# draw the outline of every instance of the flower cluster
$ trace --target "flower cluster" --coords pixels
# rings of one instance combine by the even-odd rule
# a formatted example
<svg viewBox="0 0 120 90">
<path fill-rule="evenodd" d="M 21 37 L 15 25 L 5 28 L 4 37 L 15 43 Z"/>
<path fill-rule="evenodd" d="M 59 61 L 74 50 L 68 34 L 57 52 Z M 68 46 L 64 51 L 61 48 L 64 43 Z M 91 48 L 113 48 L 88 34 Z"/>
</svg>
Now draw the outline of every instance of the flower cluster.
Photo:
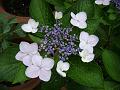
<svg viewBox="0 0 120 90">
<path fill-rule="evenodd" d="M 99 38 L 98 37 L 94 35 L 90 35 L 86 32 L 82 31 L 80 34 L 80 38 L 79 36 L 80 42 L 79 46 L 82 50 L 82 52 L 79 52 L 79 53 L 82 58 L 81 60 L 84 62 L 91 62 L 94 58 L 95 55 L 93 53 L 93 47 L 96 46 L 97 42 L 98 44 Z"/>
<path fill-rule="evenodd" d="M 49 58 L 44 58 L 38 53 L 42 51 L 48 52 L 46 56 L 55 57 L 53 56 L 58 56 L 60 61 L 58 61 L 56 69 L 57 73 L 63 77 L 66 77 L 66 75 L 65 71 L 69 70 L 70 65 L 68 62 L 64 62 L 69 58 L 70 55 L 79 55 L 83 58 L 81 60 L 84 62 L 90 62 L 94 59 L 93 48 L 98 43 L 99 39 L 98 37 L 94 35 L 89 35 L 87 32 L 81 31 L 79 39 L 77 35 L 72 33 L 72 28 L 70 27 L 63 28 L 58 20 L 62 18 L 62 12 L 55 12 L 55 14 L 56 24 L 53 26 L 55 27 L 43 26 L 39 28 L 41 29 L 38 29 L 38 27 L 39 23 L 32 19 L 29 20 L 27 24 L 22 25 L 22 27 L 23 31 L 27 32 L 31 32 L 34 33 L 38 31 L 42 33 L 44 36 L 40 44 L 39 42 L 39 46 L 35 43 L 30 44 L 26 42 L 21 42 L 20 45 L 20 51 L 17 53 L 16 58 L 18 60 L 22 61 L 25 66 L 26 64 L 27 68 L 25 73 L 27 77 L 34 78 L 38 77 L 42 80 L 45 81 L 49 81 L 51 76 L 51 69 L 53 68 L 54 64 L 54 63 L 53 59 Z M 72 11 L 71 14 L 72 19 L 71 17 L 70 23 L 74 26 L 79 27 L 77 28 L 83 29 L 87 28 L 87 16 L 86 12 L 80 12 L 75 15 Z"/>
<path fill-rule="evenodd" d="M 60 24 L 56 23 L 58 24 L 53 25 L 55 26 L 51 28 L 47 27 L 44 28 L 44 27 L 40 29 L 40 33 L 41 32 L 45 33 L 43 41 L 40 45 L 39 49 L 40 51 L 44 50 L 49 54 L 53 56 L 56 54 L 59 55 L 59 60 L 60 60 L 64 61 L 68 59 L 68 55 L 69 56 L 72 54 L 76 55 L 76 53 L 77 55 L 79 51 L 79 47 L 77 47 L 76 42 L 78 39 L 76 35 L 74 34 L 75 35 L 70 35 L 70 33 L 72 30 L 72 28 L 64 28 L 60 27 Z"/>
<path fill-rule="evenodd" d="M 43 57 L 39 54 L 38 50 L 38 46 L 37 43 L 34 43 L 30 44 L 27 42 L 21 42 L 19 46 L 20 47 L 20 51 L 17 53 L 15 57 L 16 57 L 16 59 L 23 62 L 23 64 L 27 66 L 27 68 L 25 72 L 26 76 L 31 78 L 35 78 L 38 77 L 42 80 L 45 81 L 49 81 L 51 76 L 51 69 L 52 69 L 54 64 L 54 60 L 50 58 L 41 58 Z"/>
</svg>

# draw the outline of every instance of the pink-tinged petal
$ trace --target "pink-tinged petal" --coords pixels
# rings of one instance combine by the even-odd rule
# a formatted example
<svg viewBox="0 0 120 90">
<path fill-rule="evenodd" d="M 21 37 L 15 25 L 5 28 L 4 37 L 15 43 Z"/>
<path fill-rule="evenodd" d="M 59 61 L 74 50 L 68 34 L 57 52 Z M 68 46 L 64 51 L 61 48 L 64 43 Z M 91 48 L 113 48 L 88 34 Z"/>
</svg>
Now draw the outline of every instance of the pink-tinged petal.
<svg viewBox="0 0 120 90">
<path fill-rule="evenodd" d="M 50 80 L 51 76 L 51 70 L 47 70 L 41 69 L 39 73 L 39 78 L 44 81 L 47 82 Z"/>
<path fill-rule="evenodd" d="M 30 53 L 30 44 L 28 42 L 24 42 L 22 41 L 19 46 L 21 52 L 22 51 L 24 53 Z"/>
<path fill-rule="evenodd" d="M 98 37 L 94 35 L 90 35 L 88 42 L 90 46 L 96 46 L 97 42 L 98 44 L 99 38 Z"/>
<path fill-rule="evenodd" d="M 77 21 L 78 19 L 81 23 L 81 21 L 84 22 L 87 20 L 87 16 L 86 12 L 78 12 L 80 13 L 76 14 Z"/>
<path fill-rule="evenodd" d="M 80 38 L 79 36 L 80 41 L 82 41 L 87 42 L 89 38 L 89 34 L 86 32 L 82 31 L 80 34 Z"/>
<path fill-rule="evenodd" d="M 79 22 L 77 20 L 73 19 L 71 19 L 70 23 L 74 26 L 78 27 L 79 26 Z"/>
<path fill-rule="evenodd" d="M 39 55 L 41 54 L 37 54 L 32 57 L 32 61 L 33 65 L 40 66 L 41 66 L 42 60 L 43 58 Z"/>
<path fill-rule="evenodd" d="M 37 78 L 39 75 L 39 67 L 33 65 L 29 67 L 28 66 L 25 72 L 26 76 L 30 78 Z"/>
<path fill-rule="evenodd" d="M 81 29 L 83 29 L 87 28 L 87 23 L 85 22 L 79 22 L 79 26 L 77 26 Z"/>
<path fill-rule="evenodd" d="M 27 66 L 31 66 L 32 64 L 32 56 L 28 55 L 24 57 L 23 60 L 23 64 Z"/>
<path fill-rule="evenodd" d="M 32 31 L 32 27 L 28 24 L 25 24 L 21 26 L 22 30 L 26 32 L 31 32 Z"/>
<path fill-rule="evenodd" d="M 16 60 L 22 61 L 22 60 L 26 55 L 26 54 L 21 52 L 20 50 L 16 55 L 16 57 L 15 55 Z"/>
<path fill-rule="evenodd" d="M 29 19 L 28 24 L 32 26 L 31 27 L 35 29 L 36 28 L 38 27 L 39 23 L 40 22 L 37 22 L 33 19 Z"/>
<path fill-rule="evenodd" d="M 46 70 L 49 70 L 53 68 L 54 64 L 54 60 L 50 58 L 44 58 L 42 61 L 42 65 L 40 66 Z"/>
<path fill-rule="evenodd" d="M 38 44 L 37 43 L 33 43 L 31 44 L 30 45 L 30 49 L 29 49 L 32 54 L 36 54 L 38 51 Z"/>
<path fill-rule="evenodd" d="M 71 17 L 76 20 L 77 19 L 75 14 L 72 12 L 71 13 Z"/>
</svg>

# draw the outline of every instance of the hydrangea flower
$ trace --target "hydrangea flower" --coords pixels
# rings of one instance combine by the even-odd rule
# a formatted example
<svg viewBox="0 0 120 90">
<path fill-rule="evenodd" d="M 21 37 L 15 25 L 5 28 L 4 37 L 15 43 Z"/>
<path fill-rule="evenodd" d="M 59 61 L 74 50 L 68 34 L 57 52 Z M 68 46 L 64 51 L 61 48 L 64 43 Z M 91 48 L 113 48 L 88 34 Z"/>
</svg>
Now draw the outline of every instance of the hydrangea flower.
<svg viewBox="0 0 120 90">
<path fill-rule="evenodd" d="M 87 28 L 87 22 L 86 24 L 87 16 L 86 12 L 80 12 L 75 15 L 72 11 L 71 13 L 71 16 L 72 18 L 70 22 L 72 25 L 77 27 L 81 29 L 83 29 Z"/>
<path fill-rule="evenodd" d="M 63 71 L 68 71 L 70 66 L 71 65 L 67 62 L 60 61 L 57 63 L 57 67 L 56 70 L 60 76 L 61 74 L 62 77 L 66 77 L 66 73 Z"/>
<path fill-rule="evenodd" d="M 42 80 L 46 82 L 50 80 L 51 76 L 51 69 L 53 68 L 54 64 L 54 60 L 50 58 L 42 58 L 42 56 L 38 55 L 34 55 L 32 58 L 32 62 L 33 64 L 31 66 L 27 67 L 26 71 L 25 72 L 26 76 L 30 78 L 37 78 L 38 77 Z"/>
<path fill-rule="evenodd" d="M 61 19 L 63 15 L 63 13 L 61 12 L 57 12 L 56 10 L 55 15 L 55 19 Z"/>
<path fill-rule="evenodd" d="M 32 58 L 34 55 L 39 54 L 38 51 L 38 47 L 37 43 L 33 43 L 29 44 L 28 42 L 21 42 L 19 46 L 20 50 L 16 55 L 15 58 L 20 61 L 21 61 L 27 66 L 28 66 L 32 65 L 32 61 L 31 63 L 32 59 L 31 61 Z"/>
<path fill-rule="evenodd" d="M 79 53 L 82 58 L 80 59 L 84 62 L 91 62 L 94 58 L 95 55 L 93 53 L 89 53 L 89 51 L 85 50 L 81 51 L 83 52 L 79 52 Z"/>
<path fill-rule="evenodd" d="M 79 38 L 80 42 L 79 47 L 84 50 L 86 50 L 91 53 L 93 53 L 93 47 L 96 46 L 97 42 L 98 44 L 99 38 L 98 37 L 94 35 L 90 35 L 86 32 L 82 31 L 80 34 Z"/>
<path fill-rule="evenodd" d="M 37 28 L 39 24 L 39 22 L 37 22 L 33 19 L 29 19 L 27 24 L 23 24 L 21 27 L 23 31 L 28 32 L 36 33 L 38 30 L 38 28 Z"/>
<path fill-rule="evenodd" d="M 111 0 L 96 0 L 95 3 L 99 5 L 103 5 L 101 4 L 105 5 L 109 5 Z"/>
</svg>

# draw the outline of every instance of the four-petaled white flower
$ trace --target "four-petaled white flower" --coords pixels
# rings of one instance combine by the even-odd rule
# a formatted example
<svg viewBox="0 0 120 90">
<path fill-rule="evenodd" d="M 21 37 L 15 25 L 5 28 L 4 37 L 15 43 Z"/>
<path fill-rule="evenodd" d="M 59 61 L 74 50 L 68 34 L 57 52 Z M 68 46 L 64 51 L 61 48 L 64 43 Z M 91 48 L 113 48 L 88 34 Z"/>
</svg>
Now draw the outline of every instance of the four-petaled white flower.
<svg viewBox="0 0 120 90">
<path fill-rule="evenodd" d="M 80 59 L 84 62 L 91 62 L 94 58 L 95 55 L 93 53 L 89 53 L 89 51 L 85 50 L 81 51 L 83 52 L 79 52 L 79 53 L 82 58 Z"/>
<path fill-rule="evenodd" d="M 28 67 L 27 68 L 25 72 L 26 76 L 30 78 L 34 78 L 38 77 L 42 80 L 46 82 L 50 80 L 51 76 L 51 69 L 53 68 L 54 64 L 54 60 L 49 58 L 43 58 L 39 55 L 34 55 L 32 58 L 32 63 L 34 64 Z"/>
<path fill-rule="evenodd" d="M 62 77 L 66 77 L 66 73 L 63 71 L 68 71 L 70 66 L 71 65 L 67 62 L 60 61 L 57 63 L 57 67 L 56 70 L 60 76 L 61 74 Z"/>
<path fill-rule="evenodd" d="M 39 55 L 38 51 L 38 47 L 37 43 L 34 43 L 30 44 L 27 42 L 21 42 L 19 46 L 20 50 L 16 55 L 15 58 L 18 60 L 23 62 L 23 65 L 24 63 L 27 67 L 28 66 L 32 65 L 32 57 L 37 54 Z"/>
<path fill-rule="evenodd" d="M 90 53 L 93 53 L 93 47 L 96 46 L 97 42 L 98 44 L 99 38 L 98 37 L 94 35 L 90 35 L 86 32 L 82 31 L 80 34 L 80 38 L 79 36 L 80 42 L 79 47 L 84 50 L 86 50 Z"/>
<path fill-rule="evenodd" d="M 75 15 L 72 11 L 71 13 L 71 16 L 72 18 L 70 22 L 72 25 L 77 27 L 81 29 L 83 29 L 87 28 L 87 22 L 86 24 L 87 16 L 86 12 L 80 12 Z"/>
<path fill-rule="evenodd" d="M 28 32 L 36 33 L 38 30 L 38 28 L 37 28 L 39 24 L 39 22 L 37 22 L 33 19 L 29 19 L 27 24 L 23 24 L 21 27 L 23 31 Z"/>
<path fill-rule="evenodd" d="M 55 19 L 61 19 L 63 15 L 63 13 L 61 12 L 57 12 L 56 10 L 55 15 Z"/>
<path fill-rule="evenodd" d="M 109 5 L 111 0 L 96 0 L 95 3 L 99 5 L 103 5 L 101 4 L 105 5 Z"/>
</svg>

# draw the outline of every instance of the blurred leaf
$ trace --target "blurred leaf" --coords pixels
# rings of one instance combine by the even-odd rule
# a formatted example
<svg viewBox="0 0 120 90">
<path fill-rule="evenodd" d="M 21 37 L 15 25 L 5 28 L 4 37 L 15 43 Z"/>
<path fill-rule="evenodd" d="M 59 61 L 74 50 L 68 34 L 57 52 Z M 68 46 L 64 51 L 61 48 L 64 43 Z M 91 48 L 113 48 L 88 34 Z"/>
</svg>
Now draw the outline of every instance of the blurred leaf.
<svg viewBox="0 0 120 90">
<path fill-rule="evenodd" d="M 88 17 L 93 17 L 94 13 L 94 1 L 92 0 L 79 0 L 76 2 L 77 3 L 73 5 L 74 11 L 75 9 L 77 13 L 79 12 L 83 12 L 82 11 L 87 13 Z"/>
<path fill-rule="evenodd" d="M 103 54 L 102 55 L 102 59 L 107 72 L 111 77 L 113 79 L 120 82 L 120 58 L 118 54 L 117 56 L 117 54 L 113 52 L 108 50 L 104 50 Z"/>
<path fill-rule="evenodd" d="M 46 25 L 53 25 L 54 23 L 54 17 L 50 8 L 49 4 L 44 0 L 31 0 L 30 7 L 30 13 L 33 18 L 37 20 L 35 21 L 39 21 L 41 23 L 39 24 Z"/>
<path fill-rule="evenodd" d="M 65 9 L 64 2 L 64 0 L 46 0 L 47 2 L 55 6 L 58 10 L 58 11 L 62 11 L 62 13 Z"/>
<path fill-rule="evenodd" d="M 120 83 L 117 83 L 113 81 L 106 81 L 105 80 L 104 85 L 105 90 L 120 90 Z"/>
<path fill-rule="evenodd" d="M 102 73 L 100 68 L 97 64 L 93 62 L 89 63 L 85 63 L 81 61 L 79 56 L 73 56 L 75 57 L 71 57 L 70 60 L 71 67 L 68 72 L 68 76 L 75 81 L 80 84 L 83 85 L 90 87 L 101 88 L 103 87 L 103 80 Z"/>
<path fill-rule="evenodd" d="M 19 50 L 18 51 L 18 47 L 14 46 L 16 47 L 11 47 L 7 49 L 6 48 L 6 52 L 5 50 L 1 55 L 0 53 L 0 81 L 8 81 L 14 83 L 20 83 L 26 81 L 24 80 L 28 80 L 27 79 L 25 75 L 25 69 L 26 69 L 24 65 L 19 61 L 18 62 L 15 58 L 15 56 Z"/>
<path fill-rule="evenodd" d="M 77 83 L 72 80 L 68 80 L 67 83 L 67 89 L 70 90 L 103 90 L 105 89 L 93 88 L 81 85 Z"/>
<path fill-rule="evenodd" d="M 38 43 L 40 43 L 41 39 L 40 38 L 33 35 L 29 34 L 29 36 L 33 42 Z"/>
<path fill-rule="evenodd" d="M 9 88 L 8 87 L 4 85 L 0 85 L 0 90 L 9 90 Z"/>
</svg>

